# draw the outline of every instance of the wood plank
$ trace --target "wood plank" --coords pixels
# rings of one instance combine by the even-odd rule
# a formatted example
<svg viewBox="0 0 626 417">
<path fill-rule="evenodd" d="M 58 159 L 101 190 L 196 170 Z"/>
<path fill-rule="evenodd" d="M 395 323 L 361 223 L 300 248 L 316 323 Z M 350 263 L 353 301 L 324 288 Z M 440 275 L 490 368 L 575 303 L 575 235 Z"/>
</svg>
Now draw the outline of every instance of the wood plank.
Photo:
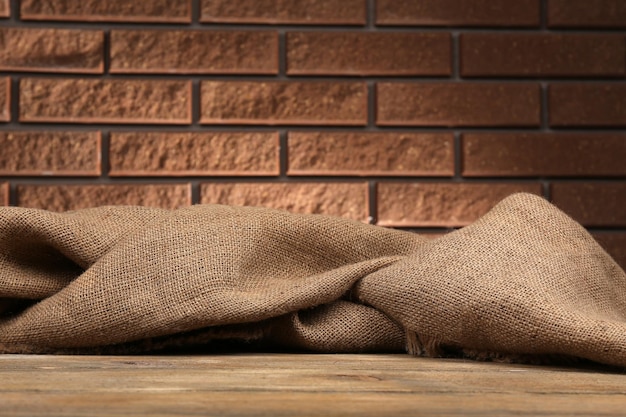
<svg viewBox="0 0 626 417">
<path fill-rule="evenodd" d="M 402 355 L 237 354 L 233 355 L 159 356 L 78 356 L 0 355 L 0 414 L 4 416 L 45 416 L 204 415 L 235 416 L 271 415 L 282 416 L 327 415 L 479 415 L 483 416 L 518 415 L 586 415 L 609 416 L 623 415 L 626 408 L 626 374 L 604 368 L 560 368 L 421 358 Z"/>
</svg>

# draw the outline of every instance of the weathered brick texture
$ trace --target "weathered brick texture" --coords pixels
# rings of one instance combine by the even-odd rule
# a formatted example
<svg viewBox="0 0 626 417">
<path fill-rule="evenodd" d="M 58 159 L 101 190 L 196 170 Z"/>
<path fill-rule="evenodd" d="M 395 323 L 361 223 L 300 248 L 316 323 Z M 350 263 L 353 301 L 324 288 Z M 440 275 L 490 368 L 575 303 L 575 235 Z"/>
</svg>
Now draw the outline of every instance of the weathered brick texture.
<svg viewBox="0 0 626 417">
<path fill-rule="evenodd" d="M 201 74 L 222 73 L 249 74 L 278 74 L 278 36 L 276 32 L 264 31 L 181 31 L 146 30 L 113 30 L 111 34 L 111 73 L 197 73 Z"/>
<path fill-rule="evenodd" d="M 21 0 L 20 17 L 25 20 L 51 20 L 80 21 L 143 22 L 191 22 L 191 0 L 145 0 L 139 1 L 117 0 L 27 0 Z"/>
<path fill-rule="evenodd" d="M 525 34 L 470 33 L 461 35 L 461 75 L 469 77 L 527 76 L 532 77 L 624 77 L 626 73 L 626 36 L 609 34 Z"/>
<path fill-rule="evenodd" d="M 304 213 L 322 213 L 436 234 L 471 223 L 509 193 L 525 191 L 543 195 L 582 222 L 625 267 L 626 242 L 626 0 L 19 0 L 0 0 L 0 203 L 63 210 L 106 204 L 142 204 L 171 208 L 200 203 L 264 205 Z"/>
<path fill-rule="evenodd" d="M 186 206 L 191 204 L 191 194 L 189 184 L 157 184 L 139 185 L 117 184 L 115 185 L 19 185 L 17 188 L 18 204 L 23 207 L 42 208 L 54 211 L 63 211 L 108 205 L 140 205 L 173 209 Z"/>
<path fill-rule="evenodd" d="M 377 203 L 378 207 L 377 224 L 385 226 L 414 227 L 450 227 L 463 226 L 471 223 L 484 214 L 503 198 L 517 192 L 524 192 L 541 194 L 541 186 L 537 183 L 497 184 L 489 183 L 407 183 L 381 182 L 378 184 Z"/>
<path fill-rule="evenodd" d="M 0 70 L 20 70 L 27 71 L 99 73 L 103 72 L 103 49 L 104 35 L 102 31 L 86 30 L 11 28 L 0 28 Z"/>
<path fill-rule="evenodd" d="M 5 205 L 3 206 L 9 205 L 9 184 L 7 183 L 0 183 L 0 205 Z"/>
<path fill-rule="evenodd" d="M 26 122 L 110 123 L 163 123 L 182 124 L 191 122 L 191 87 L 188 81 L 97 79 L 24 78 L 20 83 L 20 120 Z"/>
<path fill-rule="evenodd" d="M 454 172 L 454 149 L 453 136 L 448 134 L 409 133 L 300 132 L 290 132 L 288 140 L 288 175 L 316 175 L 331 176 L 335 175 L 382 176 L 396 175 L 417 176 L 452 176 Z"/>
<path fill-rule="evenodd" d="M 96 176 L 100 175 L 101 156 L 100 152 L 101 146 L 100 133 L 95 131 L 85 132 L 57 132 L 35 131 L 1 131 L 0 136 L 0 175 L 11 176 L 31 175 L 36 176 Z"/>
<path fill-rule="evenodd" d="M 377 0 L 376 5 L 376 23 L 380 25 L 405 25 L 450 26 L 538 26 L 540 22 L 540 9 L 538 0 L 518 0 L 514 1 L 508 0 Z"/>
<path fill-rule="evenodd" d="M 622 0 L 548 0 L 548 22 L 550 27 L 609 28 L 626 28 L 626 3 Z"/>
<path fill-rule="evenodd" d="M 554 203 L 576 220 L 587 226 L 617 226 L 626 227 L 626 183 L 622 182 L 600 183 L 559 183 L 552 184 L 552 199 Z"/>
<path fill-rule="evenodd" d="M 0 0 L 0 18 L 6 18 L 10 17 L 10 11 L 9 0 Z"/>
<path fill-rule="evenodd" d="M 593 84 L 560 83 L 550 85 L 549 92 L 550 125 L 555 127 L 578 126 L 588 126 L 609 127 L 626 126 L 626 84 L 609 84 L 605 83 Z"/>
<path fill-rule="evenodd" d="M 366 21 L 366 3 L 362 0 L 276 0 L 201 0 L 201 22 L 237 23 L 284 24 L 296 24 L 335 25 L 339 24 L 354 25 L 363 25 Z"/>
<path fill-rule="evenodd" d="M 540 125 L 540 93 L 539 86 L 534 84 L 454 83 L 395 83 L 377 83 L 377 124 L 383 126 L 534 126 Z"/>
<path fill-rule="evenodd" d="M 287 34 L 287 74 L 294 75 L 423 75 L 429 76 L 440 75 L 450 75 L 452 71 L 451 62 L 451 35 L 446 33 L 373 33 L 351 32 L 292 32 Z"/>
<path fill-rule="evenodd" d="M 232 82 L 212 81 L 203 81 L 201 85 L 201 123 L 210 124 L 239 124 L 336 125 L 365 125 L 367 121 L 367 90 L 365 84 L 357 82 L 255 82 L 236 81 Z"/>
<path fill-rule="evenodd" d="M 215 176 L 234 175 L 279 175 L 279 151 L 278 134 L 274 132 L 199 132 L 195 133 L 179 132 L 166 133 L 158 132 L 113 132 L 110 139 L 110 176 L 186 176 L 209 175 Z"/>
<path fill-rule="evenodd" d="M 499 177 L 504 176 L 553 176 L 562 177 L 597 176 L 626 176 L 626 134 L 596 133 L 465 133 L 463 137 L 463 176 Z"/>
<path fill-rule="evenodd" d="M 367 203 L 368 199 L 368 188 L 366 183 L 326 183 L 209 183 L 201 185 L 201 202 L 207 204 L 220 204 L 254 206 L 262 206 L 306 214 L 324 214 L 345 217 L 363 221 L 367 221 L 368 217 Z"/>
<path fill-rule="evenodd" d="M 0 122 L 6 122 L 10 120 L 11 116 L 10 104 L 11 86 L 10 78 L 6 77 L 0 77 Z"/>
</svg>

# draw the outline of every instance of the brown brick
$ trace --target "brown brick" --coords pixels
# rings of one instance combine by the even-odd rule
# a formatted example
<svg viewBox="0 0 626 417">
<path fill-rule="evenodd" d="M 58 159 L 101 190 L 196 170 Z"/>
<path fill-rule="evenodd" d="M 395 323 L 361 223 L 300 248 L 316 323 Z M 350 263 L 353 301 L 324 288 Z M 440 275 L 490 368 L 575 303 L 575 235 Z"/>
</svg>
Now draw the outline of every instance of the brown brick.
<svg viewBox="0 0 626 417">
<path fill-rule="evenodd" d="M 548 25 L 551 27 L 587 27 L 610 28 L 626 28 L 626 2 L 623 0 L 548 0 Z"/>
<path fill-rule="evenodd" d="M 10 121 L 11 117 L 10 105 L 11 87 L 11 82 L 9 77 L 0 77 L 0 122 L 6 122 Z"/>
<path fill-rule="evenodd" d="M 191 23 L 191 0 L 145 0 L 139 1 L 117 0 L 48 0 L 44 1 L 38 0 L 21 0 L 20 17 L 25 20 L 87 21 L 138 22 L 176 22 Z"/>
<path fill-rule="evenodd" d="M 191 84 L 187 81 L 96 79 L 58 79 L 27 78 L 20 81 L 20 121 L 31 122 L 112 123 L 154 123 L 185 124 L 191 122 Z"/>
<path fill-rule="evenodd" d="M 540 22 L 540 0 L 518 0 L 514 1 L 508 0 L 377 0 L 376 5 L 376 24 L 381 25 L 469 26 L 538 26 Z"/>
<path fill-rule="evenodd" d="M 264 31 L 175 31 L 153 30 L 112 30 L 111 35 L 111 73 L 199 73 L 278 74 L 278 36 L 276 32 Z"/>
<path fill-rule="evenodd" d="M 110 139 L 110 176 L 173 176 L 198 175 L 279 175 L 279 151 L 278 134 L 271 132 L 174 132 L 170 133 L 148 132 L 112 132 Z"/>
<path fill-rule="evenodd" d="M 296 125 L 300 124 L 321 125 L 365 125 L 367 121 L 367 88 L 364 83 L 352 82 L 260 82 L 235 81 L 231 82 L 203 81 L 201 85 L 201 123 L 226 124 L 283 124 Z"/>
<path fill-rule="evenodd" d="M 54 29 L 2 28 L 0 32 L 0 70 L 14 70 L 33 71 L 99 73 L 103 72 L 103 46 L 104 36 L 102 31 Z"/>
<path fill-rule="evenodd" d="M 546 34 L 466 33 L 461 36 L 461 75 L 466 76 L 588 76 L 623 77 L 626 73 L 626 40 L 624 36 L 608 34 Z"/>
<path fill-rule="evenodd" d="M 296 75 L 451 75 L 451 36 L 447 33 L 377 33 L 355 32 L 292 32 L 287 34 L 287 74 Z"/>
<path fill-rule="evenodd" d="M 561 83 L 549 85 L 549 122 L 551 126 L 603 126 L 607 127 L 626 126 L 626 84 L 586 84 Z"/>
<path fill-rule="evenodd" d="M 208 204 L 219 204 L 269 207 L 298 213 L 315 214 L 324 214 L 345 217 L 363 221 L 368 221 L 368 187 L 366 183 L 211 183 L 201 185 L 201 203 Z"/>
<path fill-rule="evenodd" d="M 100 165 L 101 161 L 100 148 L 100 132 L 95 132 L 14 131 L 16 132 L 0 132 L 0 147 L 3 151 L 0 155 L 0 175 L 9 176 L 34 175 L 53 176 L 57 175 L 70 176 L 95 176 L 100 175 Z"/>
<path fill-rule="evenodd" d="M 622 269 L 626 270 L 626 233 L 622 232 L 620 233 L 597 233 L 591 233 L 598 243 L 609 253 Z"/>
<path fill-rule="evenodd" d="M 7 183 L 0 183 L 0 205 L 6 206 L 9 205 L 9 184 Z"/>
<path fill-rule="evenodd" d="M 356 133 L 330 132 L 290 132 L 288 137 L 289 175 L 338 175 L 447 176 L 454 176 L 454 140 L 452 134 L 442 133 L 384 133 L 362 132 Z"/>
<path fill-rule="evenodd" d="M 626 226 L 626 190 L 626 183 L 621 182 L 617 183 L 558 183 L 552 184 L 552 202 L 579 222 L 586 226 Z"/>
<path fill-rule="evenodd" d="M 366 23 L 366 6 L 363 0 L 267 0 L 201 0 L 201 22 L 239 23 L 282 24 L 320 24 L 331 25 L 335 24 L 362 25 Z"/>
<path fill-rule="evenodd" d="M 10 17 L 10 9 L 9 0 L 0 0 L 0 18 L 6 18 Z"/>
<path fill-rule="evenodd" d="M 515 192 L 541 193 L 541 184 L 490 184 L 464 183 L 460 184 L 442 183 L 391 183 L 383 182 L 378 184 L 377 196 L 378 208 L 378 224 L 384 226 L 411 227 L 444 227 L 463 226 L 471 223 L 483 215 L 502 199 Z"/>
<path fill-rule="evenodd" d="M 531 133 L 468 133 L 463 135 L 463 168 L 462 172 L 464 176 L 626 176 L 626 135 L 605 133 L 563 133 L 553 134 Z"/>
<path fill-rule="evenodd" d="M 18 206 L 38 208 L 54 211 L 66 211 L 108 205 L 135 205 L 157 207 L 172 209 L 191 205 L 191 193 L 189 184 L 169 184 L 131 185 L 118 184 L 114 185 L 21 185 L 17 186 Z"/>
<path fill-rule="evenodd" d="M 422 126 L 538 126 L 540 122 L 540 93 L 539 86 L 534 84 L 456 83 L 377 83 L 377 125 Z"/>
</svg>

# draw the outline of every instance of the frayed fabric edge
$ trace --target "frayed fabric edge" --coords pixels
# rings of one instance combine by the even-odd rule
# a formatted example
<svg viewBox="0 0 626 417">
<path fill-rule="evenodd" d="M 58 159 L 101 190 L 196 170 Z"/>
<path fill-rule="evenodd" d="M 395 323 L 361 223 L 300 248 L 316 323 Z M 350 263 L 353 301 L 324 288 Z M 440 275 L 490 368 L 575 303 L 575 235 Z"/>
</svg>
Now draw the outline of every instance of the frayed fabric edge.
<svg viewBox="0 0 626 417">
<path fill-rule="evenodd" d="M 559 354 L 521 354 L 509 352 L 495 352 L 449 346 L 437 338 L 432 336 L 420 335 L 416 331 L 406 330 L 406 350 L 408 354 L 421 357 L 442 358 L 469 359 L 478 361 L 517 364 L 544 365 L 553 365 L 566 366 L 592 362 L 582 358 Z"/>
<path fill-rule="evenodd" d="M 437 339 L 423 335 L 419 335 L 415 332 L 407 329 L 406 334 L 406 350 L 408 354 L 415 356 L 440 357 L 442 356 L 442 352 L 440 348 L 441 344 Z"/>
</svg>

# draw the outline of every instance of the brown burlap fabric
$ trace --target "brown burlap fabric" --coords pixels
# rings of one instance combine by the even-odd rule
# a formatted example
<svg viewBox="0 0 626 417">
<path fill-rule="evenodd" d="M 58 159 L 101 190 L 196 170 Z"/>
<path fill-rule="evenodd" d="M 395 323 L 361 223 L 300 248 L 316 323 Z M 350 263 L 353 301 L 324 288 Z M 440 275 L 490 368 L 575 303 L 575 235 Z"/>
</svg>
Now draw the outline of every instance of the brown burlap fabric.
<svg viewBox="0 0 626 417">
<path fill-rule="evenodd" d="M 153 350 L 165 347 L 209 343 L 223 338 L 263 342 L 272 346 L 332 352 L 395 351 L 407 348 L 413 354 L 435 355 L 457 352 L 473 355 L 564 355 L 626 367 L 626 275 L 582 227 L 540 197 L 520 193 L 507 198 L 473 225 L 431 241 L 412 233 L 381 228 L 339 218 L 294 214 L 270 209 L 204 205 L 171 211 L 136 207 L 106 207 L 63 213 L 12 207 L 0 208 L 0 352 L 42 352 L 109 353 Z"/>
</svg>

